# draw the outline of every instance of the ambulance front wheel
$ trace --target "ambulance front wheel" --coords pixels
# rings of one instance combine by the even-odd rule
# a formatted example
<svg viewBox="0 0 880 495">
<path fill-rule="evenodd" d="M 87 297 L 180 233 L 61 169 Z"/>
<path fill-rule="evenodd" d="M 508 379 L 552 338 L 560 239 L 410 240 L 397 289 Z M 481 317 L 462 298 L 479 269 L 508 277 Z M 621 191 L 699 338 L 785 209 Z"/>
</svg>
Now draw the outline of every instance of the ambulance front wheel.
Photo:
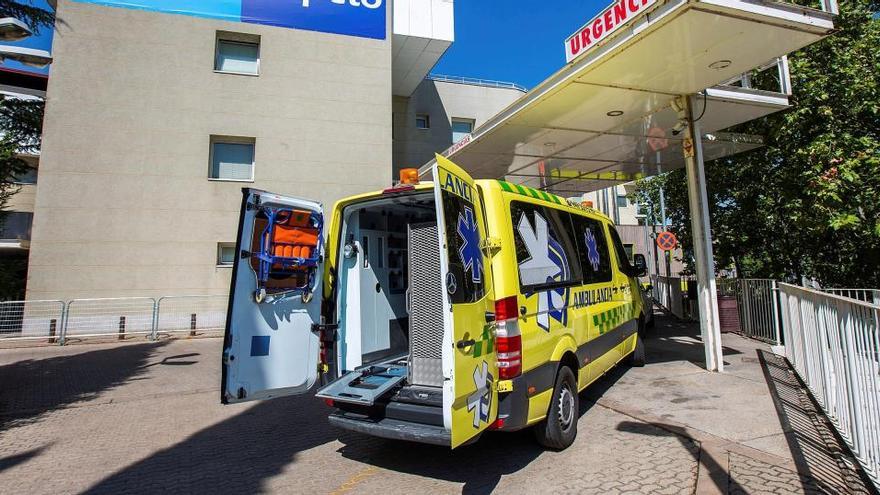
<svg viewBox="0 0 880 495">
<path fill-rule="evenodd" d="M 564 366 L 559 370 L 554 388 L 548 415 L 545 421 L 535 426 L 535 432 L 538 443 L 545 447 L 555 450 L 562 450 L 570 446 L 576 438 L 577 432 L 577 424 L 579 416 L 579 406 L 577 386 L 575 376 L 571 368 Z"/>
</svg>

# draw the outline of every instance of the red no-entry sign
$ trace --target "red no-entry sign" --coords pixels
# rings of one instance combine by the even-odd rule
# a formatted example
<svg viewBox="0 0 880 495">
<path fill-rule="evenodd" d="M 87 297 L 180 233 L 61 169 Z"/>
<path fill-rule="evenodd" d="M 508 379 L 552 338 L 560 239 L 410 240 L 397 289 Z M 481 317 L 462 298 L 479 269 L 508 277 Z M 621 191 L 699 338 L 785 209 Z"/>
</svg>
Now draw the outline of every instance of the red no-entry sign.
<svg viewBox="0 0 880 495">
<path fill-rule="evenodd" d="M 672 250 L 676 247 L 677 243 L 677 238 L 672 232 L 664 231 L 659 233 L 657 237 L 656 242 L 659 248 L 664 251 L 668 251 Z"/>
</svg>

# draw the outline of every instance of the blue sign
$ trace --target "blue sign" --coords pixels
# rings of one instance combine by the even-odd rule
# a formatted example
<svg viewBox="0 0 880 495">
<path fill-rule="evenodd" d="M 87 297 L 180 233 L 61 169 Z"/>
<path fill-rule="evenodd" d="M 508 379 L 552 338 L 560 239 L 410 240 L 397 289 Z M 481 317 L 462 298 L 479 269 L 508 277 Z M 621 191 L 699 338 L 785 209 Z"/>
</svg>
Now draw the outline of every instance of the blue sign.
<svg viewBox="0 0 880 495">
<path fill-rule="evenodd" d="M 386 39 L 386 0 L 118 0 L 75 0 L 79 2 L 110 6 L 217 19 L 227 21 L 260 24 L 375 39 Z"/>
</svg>

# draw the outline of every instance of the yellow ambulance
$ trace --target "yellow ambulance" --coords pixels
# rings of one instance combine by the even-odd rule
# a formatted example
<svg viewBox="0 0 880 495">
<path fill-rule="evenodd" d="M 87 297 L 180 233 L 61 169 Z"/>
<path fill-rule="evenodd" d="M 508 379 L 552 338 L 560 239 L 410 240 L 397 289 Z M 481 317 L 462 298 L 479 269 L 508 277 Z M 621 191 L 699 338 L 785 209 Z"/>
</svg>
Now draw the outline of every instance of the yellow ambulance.
<svg viewBox="0 0 880 495">
<path fill-rule="evenodd" d="M 643 365 L 645 352 L 641 334 L 646 313 L 637 278 L 645 273 L 645 258 L 635 255 L 632 267 L 611 221 L 597 212 L 548 193 L 497 180 L 475 180 L 452 162 L 438 155 L 431 183 L 420 183 L 414 170 L 393 188 L 340 200 L 327 217 L 320 203 L 244 188 L 222 359 L 221 401 L 225 404 L 306 393 L 314 389 L 331 407 L 330 422 L 338 427 L 376 436 L 456 447 L 476 440 L 485 430 L 517 430 L 532 426 L 541 445 L 564 450 L 577 436 L 578 393 L 626 357 L 635 365 Z"/>
</svg>

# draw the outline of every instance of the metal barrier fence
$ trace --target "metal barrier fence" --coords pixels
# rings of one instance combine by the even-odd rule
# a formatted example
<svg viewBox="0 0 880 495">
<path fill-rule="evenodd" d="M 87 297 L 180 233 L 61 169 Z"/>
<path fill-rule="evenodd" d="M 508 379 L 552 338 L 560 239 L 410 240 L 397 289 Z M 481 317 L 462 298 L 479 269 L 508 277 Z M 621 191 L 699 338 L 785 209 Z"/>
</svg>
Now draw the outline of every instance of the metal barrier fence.
<svg viewBox="0 0 880 495">
<path fill-rule="evenodd" d="M 30 301 L 8 301 L 0 302 L 0 339 L 40 339 L 47 338 L 53 341 L 61 336 L 62 326 L 66 306 L 64 302 L 59 300 L 34 300 Z"/>
<path fill-rule="evenodd" d="M 157 304 L 157 313 L 155 333 L 188 331 L 192 336 L 198 332 L 223 330 L 225 326 L 228 296 L 166 296 L 158 299 Z"/>
<path fill-rule="evenodd" d="M 137 335 L 146 335 L 155 340 L 160 333 L 189 332 L 190 336 L 224 329 L 226 316 L 227 295 L 202 296 L 181 296 L 83 299 L 74 299 L 69 301 L 53 300 L 11 301 L 0 302 L 0 341 L 45 339 L 50 343 L 64 344 L 69 338 L 115 336 L 120 340 Z"/>
<path fill-rule="evenodd" d="M 875 485 L 880 489 L 880 377 L 878 328 L 880 324 L 880 306 L 814 290 L 786 284 L 779 284 L 786 357 L 810 390 Z"/>
<path fill-rule="evenodd" d="M 721 298 L 736 298 L 736 307 L 739 317 L 739 326 L 738 331 L 749 337 L 776 344 L 780 343 L 778 304 L 776 282 L 769 279 L 740 279 L 718 278 L 716 282 L 717 295 Z M 677 317 L 695 319 L 699 317 L 696 303 L 685 297 L 689 280 L 676 277 L 653 276 L 652 280 L 654 287 L 654 300 Z"/>
<path fill-rule="evenodd" d="M 778 307 L 777 284 L 775 280 L 769 279 L 734 279 L 736 286 L 737 307 L 740 320 L 740 331 L 748 337 L 776 344 L 781 344 Z"/>
</svg>

